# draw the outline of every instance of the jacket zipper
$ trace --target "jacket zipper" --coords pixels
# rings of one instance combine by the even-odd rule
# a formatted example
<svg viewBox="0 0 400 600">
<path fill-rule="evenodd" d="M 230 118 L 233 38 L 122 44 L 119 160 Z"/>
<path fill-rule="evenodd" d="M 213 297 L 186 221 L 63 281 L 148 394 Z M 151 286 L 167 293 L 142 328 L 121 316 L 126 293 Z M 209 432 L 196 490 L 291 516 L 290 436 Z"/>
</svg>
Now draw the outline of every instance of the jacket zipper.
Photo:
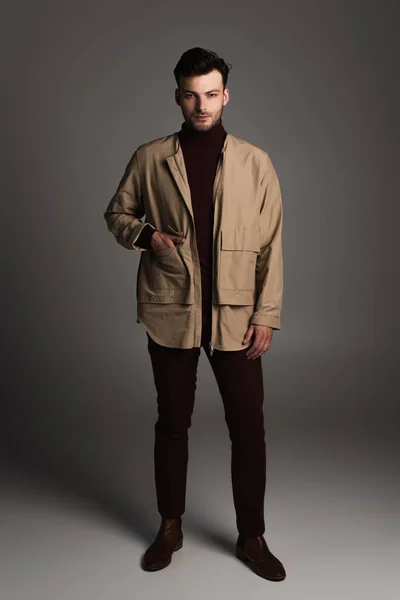
<svg viewBox="0 0 400 600">
<path fill-rule="evenodd" d="M 214 276 L 215 272 L 214 263 L 215 258 L 214 255 L 214 247 L 215 243 L 214 236 L 213 234 L 212 257 L 212 270 L 213 274 L 212 281 L 212 295 L 211 318 L 211 338 L 209 342 L 210 356 L 213 356 L 215 349 L 212 344 L 212 336 L 213 328 L 212 330 L 213 317 L 214 295 L 215 278 Z M 222 149 L 219 164 L 219 169 L 222 169 L 222 163 L 224 156 L 224 151 Z M 214 219 L 213 230 L 215 226 L 215 197 L 213 198 L 214 212 Z M 221 173 L 218 173 L 219 178 L 221 177 Z M 218 181 L 218 188 L 219 186 L 219 179 Z M 216 188 L 215 195 L 216 195 L 217 190 Z"/>
</svg>

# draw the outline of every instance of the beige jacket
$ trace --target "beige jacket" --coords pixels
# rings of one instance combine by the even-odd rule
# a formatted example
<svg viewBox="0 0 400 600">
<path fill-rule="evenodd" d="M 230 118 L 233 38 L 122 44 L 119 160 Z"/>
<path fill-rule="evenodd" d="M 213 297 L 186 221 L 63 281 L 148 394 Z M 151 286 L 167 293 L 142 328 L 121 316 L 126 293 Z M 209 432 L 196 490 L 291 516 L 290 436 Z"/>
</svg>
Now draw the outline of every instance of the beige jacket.
<svg viewBox="0 0 400 600">
<path fill-rule="evenodd" d="M 121 181 L 104 214 L 108 228 L 123 247 L 141 252 L 137 276 L 137 323 L 141 322 L 153 339 L 161 345 L 178 348 L 200 347 L 202 326 L 201 291 L 201 277 L 191 196 L 179 136 L 176 132 L 140 145 L 131 157 Z M 210 348 L 227 351 L 243 349 L 251 345 L 253 340 L 241 343 L 250 324 L 266 325 L 279 330 L 283 291 L 282 204 L 280 187 L 277 175 L 268 154 L 261 149 L 228 133 L 220 157 L 214 182 L 213 281 L 212 329 Z M 185 236 L 185 243 L 156 252 L 135 246 L 135 242 L 146 223 L 158 230 Z"/>
</svg>

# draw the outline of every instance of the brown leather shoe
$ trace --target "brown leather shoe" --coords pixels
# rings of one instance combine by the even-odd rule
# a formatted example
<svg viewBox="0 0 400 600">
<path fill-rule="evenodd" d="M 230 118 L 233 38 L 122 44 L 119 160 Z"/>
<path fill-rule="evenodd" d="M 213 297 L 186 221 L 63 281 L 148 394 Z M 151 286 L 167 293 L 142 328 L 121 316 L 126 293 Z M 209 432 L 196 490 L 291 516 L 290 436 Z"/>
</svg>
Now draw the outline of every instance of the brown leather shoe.
<svg viewBox="0 0 400 600">
<path fill-rule="evenodd" d="M 271 581 L 281 581 L 286 577 L 286 573 L 282 563 L 271 553 L 263 536 L 253 537 L 246 537 L 239 534 L 236 545 L 236 556 L 245 562 L 260 576 Z"/>
<path fill-rule="evenodd" d="M 181 517 L 173 519 L 166 519 L 162 518 L 160 528 L 154 541 L 146 551 L 143 557 L 142 564 L 142 568 L 147 571 L 153 571 L 162 569 L 168 566 L 171 562 L 173 553 L 181 548 L 183 544 L 182 521 Z"/>
</svg>

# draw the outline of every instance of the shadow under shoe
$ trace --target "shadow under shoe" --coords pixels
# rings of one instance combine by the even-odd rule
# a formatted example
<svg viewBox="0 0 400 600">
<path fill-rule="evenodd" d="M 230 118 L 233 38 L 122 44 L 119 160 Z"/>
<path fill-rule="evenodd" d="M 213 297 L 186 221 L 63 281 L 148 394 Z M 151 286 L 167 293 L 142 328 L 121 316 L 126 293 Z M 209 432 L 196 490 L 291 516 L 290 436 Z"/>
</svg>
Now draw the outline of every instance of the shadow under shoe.
<svg viewBox="0 0 400 600">
<path fill-rule="evenodd" d="M 263 536 L 253 537 L 246 537 L 239 534 L 236 545 L 236 556 L 245 562 L 248 563 L 255 573 L 264 578 L 273 581 L 282 581 L 286 576 L 286 572 L 280 560 L 271 553 Z"/>
<path fill-rule="evenodd" d="M 162 569 L 168 566 L 171 562 L 173 553 L 181 548 L 183 544 L 182 521 L 182 517 L 172 519 L 166 519 L 162 518 L 159 530 L 155 539 L 146 551 L 142 560 L 142 569 L 148 571 L 154 571 Z"/>
</svg>

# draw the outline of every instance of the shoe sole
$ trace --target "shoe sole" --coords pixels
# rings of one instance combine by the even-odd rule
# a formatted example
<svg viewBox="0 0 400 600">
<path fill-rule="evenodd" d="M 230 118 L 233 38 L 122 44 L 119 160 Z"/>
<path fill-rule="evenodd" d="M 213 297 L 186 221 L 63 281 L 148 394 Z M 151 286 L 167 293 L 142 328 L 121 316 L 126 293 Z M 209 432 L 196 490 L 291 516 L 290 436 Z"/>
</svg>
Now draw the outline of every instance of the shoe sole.
<svg viewBox="0 0 400 600">
<path fill-rule="evenodd" d="M 160 570 L 170 565 L 170 564 L 172 560 L 172 554 L 171 556 L 166 562 L 159 566 L 148 566 L 144 565 L 142 566 L 143 570 L 148 571 L 155 571 Z M 175 552 L 182 548 L 183 545 L 183 541 L 180 541 L 176 546 L 173 552 Z"/>
<path fill-rule="evenodd" d="M 286 575 L 280 576 L 274 578 L 265 576 L 266 575 L 261 574 L 251 559 L 244 553 L 240 550 L 241 549 L 236 548 L 236 556 L 241 560 L 250 566 L 255 573 L 261 577 L 265 579 L 267 579 L 271 581 L 281 581 L 285 579 Z"/>
</svg>

